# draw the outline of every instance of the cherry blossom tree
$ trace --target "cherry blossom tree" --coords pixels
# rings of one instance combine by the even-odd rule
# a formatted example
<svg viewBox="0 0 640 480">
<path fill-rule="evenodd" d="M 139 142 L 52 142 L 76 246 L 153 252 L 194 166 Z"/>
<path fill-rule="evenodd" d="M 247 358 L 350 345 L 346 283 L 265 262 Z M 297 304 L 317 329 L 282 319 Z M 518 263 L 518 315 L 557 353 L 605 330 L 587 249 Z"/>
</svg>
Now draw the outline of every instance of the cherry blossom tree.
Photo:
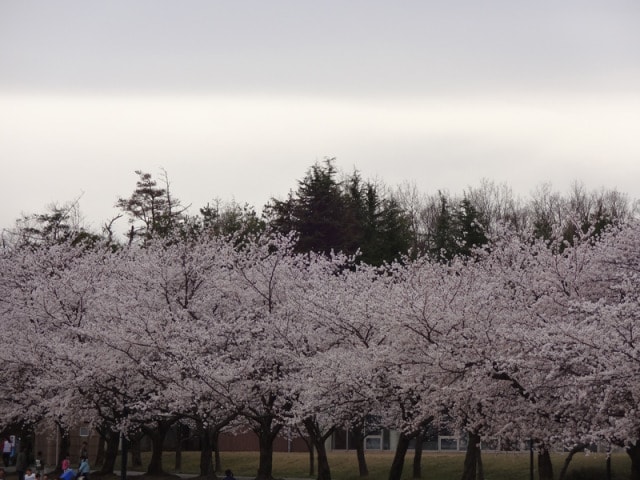
<svg viewBox="0 0 640 480">
<path fill-rule="evenodd" d="M 597 295 L 584 295 L 572 305 L 576 311 L 572 322 L 565 326 L 564 333 L 584 359 L 590 358 L 593 366 L 590 373 L 591 401 L 597 406 L 599 422 L 594 427 L 599 430 L 599 435 L 614 444 L 625 447 L 631 459 L 631 478 L 640 479 L 640 424 L 637 417 L 637 406 L 640 401 L 640 392 L 637 381 L 638 373 L 639 345 L 637 339 L 637 331 L 640 294 L 639 284 L 640 274 L 640 225 L 636 221 L 605 234 L 595 246 L 597 257 L 592 276 L 592 285 Z"/>
<path fill-rule="evenodd" d="M 298 354 L 301 367 L 297 373 L 301 387 L 291 410 L 292 420 L 303 424 L 318 454 L 318 479 L 330 479 L 330 471 L 325 445 L 326 441 L 337 428 L 349 428 L 356 425 L 370 413 L 375 403 L 373 384 L 379 362 L 375 361 L 385 340 L 383 327 L 384 319 L 374 305 L 376 299 L 384 298 L 385 288 L 379 269 L 363 265 L 355 265 L 353 259 L 335 255 L 328 258 L 321 256 L 307 256 L 307 283 L 297 282 L 302 288 L 290 297 L 298 311 L 304 312 L 299 328 L 306 332 L 303 340 L 295 349 Z M 366 473 L 363 443 L 357 446 L 360 469 Z"/>
<path fill-rule="evenodd" d="M 304 274 L 304 256 L 292 256 L 293 241 L 286 237 L 262 236 L 254 241 L 245 243 L 235 251 L 228 264 L 232 286 L 229 292 L 230 299 L 235 305 L 234 332 L 234 349 L 229 359 L 238 375 L 232 387 L 231 396 L 258 437 L 260 452 L 257 479 L 272 479 L 272 464 L 273 442 L 286 423 L 294 401 L 296 389 L 292 383 L 293 374 L 300 368 L 292 345 L 296 345 L 305 331 L 299 329 L 301 313 L 288 301 L 290 291 Z"/>
<path fill-rule="evenodd" d="M 160 240 L 147 243 L 144 248 L 132 247 L 113 260 L 110 288 L 104 290 L 101 314 L 91 333 L 94 339 L 127 357 L 132 369 L 128 377 L 137 381 L 129 389 L 133 396 L 127 400 L 127 416 L 132 428 L 142 429 L 152 440 L 153 452 L 148 473 L 162 472 L 161 456 L 164 437 L 169 426 L 183 418 L 192 420 L 204 438 L 201 465 L 201 476 L 213 476 L 210 436 L 229 423 L 237 414 L 237 407 L 230 400 L 230 384 L 239 374 L 231 369 L 235 366 L 226 359 L 232 347 L 236 304 L 228 299 L 228 266 L 233 244 L 214 238 L 201 238 L 193 242 Z"/>
<path fill-rule="evenodd" d="M 18 414 L 25 421 L 42 422 L 60 430 L 64 440 L 68 426 L 78 422 L 90 422 L 93 411 L 82 398 L 81 372 L 87 358 L 93 354 L 80 330 L 86 323 L 96 297 L 96 284 L 102 275 L 100 260 L 107 252 L 101 245 L 70 241 L 34 246 L 19 246 L 3 255 L 2 282 L 3 325 L 5 330 L 2 352 L 6 357 L 7 372 L 15 367 L 17 373 L 8 377 L 18 380 L 13 397 L 14 404 L 23 410 Z M 63 455 L 68 447 L 63 440 L 59 456 Z M 20 371 L 23 378 L 16 377 Z"/>
<path fill-rule="evenodd" d="M 493 437 L 514 441 L 533 439 L 539 450 L 540 479 L 553 478 L 548 452 L 553 448 L 603 441 L 626 447 L 632 461 L 632 478 L 640 480 L 640 425 L 636 413 L 639 400 L 637 331 L 640 291 L 640 225 L 635 221 L 605 230 L 576 228 L 573 239 L 535 239 L 494 226 L 489 247 L 444 263 L 420 258 L 374 268 L 338 254 L 294 253 L 293 238 L 266 234 L 237 241 L 207 236 L 151 238 L 117 250 L 101 243 L 65 242 L 16 245 L 0 252 L 0 317 L 4 331 L 0 351 L 6 373 L 0 410 L 3 424 L 47 424 L 62 431 L 78 420 L 96 427 L 110 447 L 105 469 L 112 471 L 120 435 L 149 434 L 154 447 L 148 473 L 162 473 L 162 443 L 168 427 L 178 421 L 195 425 L 204 440 L 200 475 L 213 478 L 210 440 L 223 428 L 242 426 L 256 432 L 260 446 L 258 479 L 272 479 L 273 440 L 283 428 L 304 426 L 318 454 L 318 479 L 331 479 L 324 443 L 336 428 L 356 426 L 372 416 L 401 433 L 389 478 L 400 478 L 409 442 L 433 422 L 467 434 L 469 443 L 462 480 L 482 476 L 480 442 Z M 365 466 L 363 450 L 358 452 L 361 467 Z"/>
</svg>

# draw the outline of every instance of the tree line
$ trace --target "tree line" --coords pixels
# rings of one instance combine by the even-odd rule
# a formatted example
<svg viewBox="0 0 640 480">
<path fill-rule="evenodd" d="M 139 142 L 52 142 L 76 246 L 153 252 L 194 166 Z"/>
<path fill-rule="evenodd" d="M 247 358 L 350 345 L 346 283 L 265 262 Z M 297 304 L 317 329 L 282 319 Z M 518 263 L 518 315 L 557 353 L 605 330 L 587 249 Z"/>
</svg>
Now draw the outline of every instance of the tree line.
<svg viewBox="0 0 640 480">
<path fill-rule="evenodd" d="M 125 243 L 112 240 L 107 224 L 103 236 L 76 228 L 63 211 L 29 219 L 0 256 L 0 311 L 3 328 L 0 349 L 6 380 L 0 385 L 2 426 L 47 424 L 63 432 L 80 420 L 94 426 L 107 445 L 104 472 L 113 472 L 120 434 L 150 436 L 153 448 L 148 474 L 162 473 L 162 442 L 172 424 L 187 424 L 201 435 L 201 476 L 214 478 L 212 454 L 219 432 L 253 430 L 260 441 L 259 479 L 272 479 L 273 440 L 284 429 L 300 430 L 318 452 L 318 479 L 332 478 L 324 443 L 336 428 L 350 428 L 358 440 L 360 473 L 367 476 L 363 444 L 368 418 L 401 432 L 389 479 L 400 479 L 409 443 L 437 424 L 465 433 L 469 439 L 462 480 L 475 479 L 481 470 L 481 439 L 531 440 L 539 447 L 540 479 L 552 479 L 549 450 L 599 441 L 626 448 L 632 460 L 632 478 L 640 479 L 638 352 L 637 338 L 640 261 L 640 225 L 621 196 L 613 192 L 589 195 L 578 187 L 568 200 L 544 189 L 529 208 L 521 208 L 504 188 L 487 183 L 457 199 L 441 192 L 426 201 L 408 187 L 392 193 L 353 174 L 340 181 L 332 162 L 314 165 L 286 200 L 273 200 L 261 218 L 249 207 L 209 205 L 191 219 L 167 185 L 161 186 L 141 171 L 134 193 L 117 202 L 133 222 Z M 403 246 L 386 249 L 392 240 Z"/>
<path fill-rule="evenodd" d="M 105 222 L 100 232 L 85 228 L 78 201 L 51 205 L 45 213 L 27 214 L 18 219 L 14 228 L 3 231 L 3 245 L 56 241 L 65 239 L 72 235 L 120 244 L 144 241 L 153 237 L 172 235 L 192 236 L 202 234 L 246 236 L 268 231 L 296 235 L 296 251 L 357 253 L 360 262 L 375 265 L 388 263 L 407 255 L 415 257 L 426 255 L 446 261 L 458 255 L 469 255 L 474 248 L 487 244 L 489 237 L 501 228 L 549 240 L 561 237 L 570 243 L 578 231 L 584 233 L 593 227 L 598 233 L 607 226 L 633 218 L 637 211 L 637 203 L 615 189 L 588 190 L 576 181 L 568 193 L 555 192 L 549 184 L 539 185 L 527 199 L 516 196 L 508 185 L 482 180 L 478 186 L 469 186 L 461 195 L 438 190 L 435 194 L 422 193 L 416 185 L 407 183 L 391 188 L 380 181 L 364 180 L 360 172 L 345 173 L 337 169 L 334 159 L 328 158 L 311 166 L 284 199 L 271 198 L 259 214 L 252 205 L 215 199 L 200 208 L 194 216 L 173 193 L 167 172 L 163 170 L 158 180 L 148 172 L 136 171 L 137 181 L 131 196 L 118 198 L 115 205 L 121 213 Z M 114 227 L 124 216 L 129 226 L 124 239 L 116 236 Z"/>
</svg>

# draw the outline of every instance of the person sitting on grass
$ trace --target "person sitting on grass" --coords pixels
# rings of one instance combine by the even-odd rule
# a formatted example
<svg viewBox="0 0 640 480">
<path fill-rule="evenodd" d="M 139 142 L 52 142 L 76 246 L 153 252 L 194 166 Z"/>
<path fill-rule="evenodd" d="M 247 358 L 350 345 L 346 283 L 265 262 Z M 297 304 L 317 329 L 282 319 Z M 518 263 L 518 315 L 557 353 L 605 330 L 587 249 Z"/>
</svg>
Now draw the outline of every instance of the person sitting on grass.
<svg viewBox="0 0 640 480">
<path fill-rule="evenodd" d="M 34 472 L 33 472 L 31 468 L 27 468 L 24 476 L 24 480 L 36 480 L 36 476 Z"/>
<path fill-rule="evenodd" d="M 85 479 L 83 480 L 88 480 L 90 471 L 90 467 L 88 459 L 85 455 L 81 459 L 80 464 L 78 470 L 78 478 L 82 477 Z"/>
<path fill-rule="evenodd" d="M 36 474 L 40 474 L 44 473 L 44 463 L 42 459 L 42 452 L 38 450 L 37 455 L 35 461 L 35 468 Z"/>
<path fill-rule="evenodd" d="M 223 480 L 235 480 L 235 478 L 233 475 L 232 471 L 229 469 L 228 468 L 225 472 L 225 476 Z"/>
<path fill-rule="evenodd" d="M 60 475 L 59 479 L 62 480 L 74 480 L 76 475 L 74 470 L 72 468 L 68 468 Z"/>
</svg>

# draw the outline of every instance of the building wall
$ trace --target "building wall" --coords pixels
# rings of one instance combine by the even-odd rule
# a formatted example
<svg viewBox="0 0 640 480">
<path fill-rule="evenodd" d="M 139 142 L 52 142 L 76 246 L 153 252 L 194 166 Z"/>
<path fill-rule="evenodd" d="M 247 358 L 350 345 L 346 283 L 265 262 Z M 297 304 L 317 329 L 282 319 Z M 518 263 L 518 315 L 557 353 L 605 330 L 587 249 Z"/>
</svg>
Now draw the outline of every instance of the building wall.
<svg viewBox="0 0 640 480">
<path fill-rule="evenodd" d="M 55 470 L 57 465 L 57 457 L 60 446 L 60 437 L 57 431 L 36 428 L 33 443 L 33 451 L 34 459 L 38 452 L 42 452 L 42 458 L 47 472 Z M 86 427 L 75 427 L 71 429 L 69 438 L 70 440 L 69 454 L 72 468 L 77 468 L 80 460 L 80 452 L 83 444 L 86 440 L 90 463 L 94 461 L 97 456 L 99 436 L 95 431 Z"/>
<path fill-rule="evenodd" d="M 57 432 L 37 428 L 32 443 L 34 457 L 41 450 L 46 472 L 56 469 L 58 451 L 60 447 L 60 438 Z M 92 466 L 97 456 L 99 440 L 99 436 L 95 430 L 85 428 L 75 427 L 70 430 L 70 444 L 69 453 L 72 467 L 77 468 L 80 458 L 80 453 L 82 446 L 82 442 L 86 441 L 89 455 L 89 459 Z M 259 451 L 258 437 L 251 430 L 243 433 L 222 433 L 219 438 L 219 447 L 221 452 L 242 451 Z M 308 448 L 303 439 L 282 432 L 274 441 L 274 452 L 308 452 Z M 200 448 L 198 438 L 193 438 L 187 442 L 183 443 L 183 451 L 196 451 Z M 167 451 L 173 451 L 176 445 L 175 432 L 171 431 L 168 436 L 164 446 Z M 144 440 L 140 443 L 143 451 L 150 451 L 150 442 Z"/>
<path fill-rule="evenodd" d="M 219 447 L 221 452 L 230 451 L 259 451 L 259 444 L 257 435 L 251 431 L 237 434 L 224 433 L 219 436 Z M 308 452 L 308 447 L 302 438 L 289 435 L 285 432 L 278 435 L 274 442 L 274 451 L 279 452 Z"/>
</svg>

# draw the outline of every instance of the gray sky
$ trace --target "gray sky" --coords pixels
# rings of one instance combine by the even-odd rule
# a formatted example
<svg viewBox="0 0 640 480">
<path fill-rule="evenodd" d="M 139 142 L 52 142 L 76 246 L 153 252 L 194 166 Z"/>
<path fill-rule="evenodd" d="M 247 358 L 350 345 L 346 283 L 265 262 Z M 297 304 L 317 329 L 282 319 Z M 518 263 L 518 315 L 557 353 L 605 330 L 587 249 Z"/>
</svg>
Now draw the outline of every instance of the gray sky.
<svg viewBox="0 0 640 480">
<path fill-rule="evenodd" d="M 283 197 L 313 162 L 334 155 L 341 170 L 359 169 L 364 177 L 378 178 L 391 186 L 409 180 L 427 194 L 442 188 L 457 193 L 485 178 L 508 184 L 523 197 L 544 181 L 563 191 L 576 179 L 590 188 L 616 188 L 640 199 L 640 1 L 520 1 L 256 1 L 61 1 L 1 0 L 0 11 L 0 227 L 10 227 L 21 212 L 42 212 L 48 203 L 78 198 L 87 219 L 96 226 L 114 214 L 116 197 L 131 194 L 137 168 L 157 175 L 166 168 L 175 194 L 196 209 L 215 198 L 249 203 L 259 208 L 273 196 Z"/>
</svg>

